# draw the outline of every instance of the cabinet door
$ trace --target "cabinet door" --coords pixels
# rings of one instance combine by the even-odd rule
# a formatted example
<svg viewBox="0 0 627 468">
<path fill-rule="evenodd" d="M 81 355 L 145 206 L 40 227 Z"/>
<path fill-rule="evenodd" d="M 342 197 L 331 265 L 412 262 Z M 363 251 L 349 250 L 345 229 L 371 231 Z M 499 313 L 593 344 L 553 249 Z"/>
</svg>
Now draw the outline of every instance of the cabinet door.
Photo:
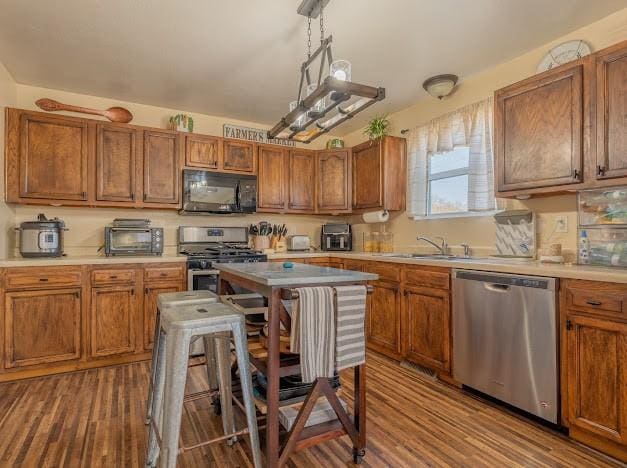
<svg viewBox="0 0 627 468">
<path fill-rule="evenodd" d="M 144 192 L 143 199 L 145 203 L 166 204 L 179 204 L 179 147 L 177 133 L 148 130 L 144 132 Z"/>
<path fill-rule="evenodd" d="M 185 141 L 185 161 L 187 166 L 198 167 L 217 170 L 222 159 L 222 139 L 215 137 L 199 135 L 187 135 Z"/>
<path fill-rule="evenodd" d="M 497 170 L 498 192 L 565 185 L 582 182 L 584 122 L 583 80 L 584 64 L 577 62 L 496 91 L 494 124 L 495 142 L 495 158 Z"/>
<path fill-rule="evenodd" d="M 88 126 L 86 120 L 36 114 L 22 113 L 20 120 L 20 159 L 19 164 L 20 186 L 20 197 L 42 199 L 88 201 Z"/>
<path fill-rule="evenodd" d="M 339 151 L 324 151 L 318 153 L 316 159 L 317 167 L 316 171 L 317 175 L 317 211 L 326 213 L 351 212 L 351 173 L 350 154 L 348 150 L 341 150 Z"/>
<path fill-rule="evenodd" d="M 130 353 L 135 350 L 135 335 L 136 313 L 135 286 L 118 286 L 91 288 L 90 334 L 90 355 L 94 357 L 107 356 Z"/>
<path fill-rule="evenodd" d="M 403 353 L 407 359 L 430 368 L 449 373 L 451 368 L 450 361 L 450 324 L 451 316 L 449 296 L 449 292 L 436 289 L 416 287 L 406 287 L 404 291 L 402 328 L 404 340 Z"/>
<path fill-rule="evenodd" d="M 96 129 L 96 201 L 134 201 L 136 196 L 137 182 L 136 172 L 137 168 L 137 130 L 126 126 L 120 126 L 109 124 L 97 124 Z"/>
<path fill-rule="evenodd" d="M 368 347 L 396 359 L 400 357 L 401 348 L 400 345 L 400 312 L 401 308 L 400 297 L 400 287 L 398 283 L 381 281 L 375 281 L 371 283 L 374 289 L 372 293 L 368 297 L 366 317 L 366 337 Z"/>
<path fill-rule="evenodd" d="M 313 213 L 315 208 L 315 155 L 312 151 L 300 150 L 291 150 L 289 153 L 289 161 L 287 173 L 287 185 L 288 207 L 290 211 L 306 212 Z"/>
<path fill-rule="evenodd" d="M 143 328 L 143 346 L 145 350 L 150 350 L 153 346 L 154 337 L 156 322 L 157 300 L 158 295 L 164 293 L 177 292 L 182 290 L 180 283 L 173 283 L 171 284 L 146 287 L 144 294 Z"/>
<path fill-rule="evenodd" d="M 622 444 L 627 444 L 627 324 L 600 319 L 573 315 L 569 315 L 566 334 L 567 344 L 567 364 L 569 419 L 571 425 Z"/>
<path fill-rule="evenodd" d="M 267 211 L 284 212 L 286 209 L 286 174 L 287 166 L 286 162 L 287 156 L 286 150 L 276 146 L 271 146 L 259 145 L 257 150 L 258 154 L 258 200 L 257 209 L 260 211 Z"/>
<path fill-rule="evenodd" d="M 81 351 L 81 309 L 80 288 L 69 289 L 7 292 L 5 296 L 4 353 L 4 363 L 6 368 L 11 368 L 79 359 Z"/>
<path fill-rule="evenodd" d="M 353 189 L 353 209 L 371 209 L 382 208 L 384 203 L 383 190 L 383 164 L 381 146 L 379 141 L 368 141 L 353 148 L 352 153 Z"/>
<path fill-rule="evenodd" d="M 256 172 L 255 160 L 255 145 L 249 142 L 238 140 L 231 140 L 225 139 L 223 142 L 223 160 L 222 169 L 229 172 L 254 173 Z"/>
<path fill-rule="evenodd" d="M 623 177 L 627 177 L 627 46 L 625 42 L 596 55 L 596 75 L 597 87 L 596 91 L 597 139 L 597 162 L 596 173 L 598 179 Z"/>
</svg>

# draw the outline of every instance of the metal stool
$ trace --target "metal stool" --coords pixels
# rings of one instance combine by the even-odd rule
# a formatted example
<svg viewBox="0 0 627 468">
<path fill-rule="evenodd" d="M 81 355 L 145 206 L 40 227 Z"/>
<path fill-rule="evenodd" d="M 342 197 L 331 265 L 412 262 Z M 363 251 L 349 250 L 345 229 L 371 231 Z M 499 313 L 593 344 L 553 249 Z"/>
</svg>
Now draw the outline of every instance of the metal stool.
<svg viewBox="0 0 627 468">
<path fill-rule="evenodd" d="M 161 311 L 159 349 L 156 364 L 156 374 L 153 404 L 153 417 L 151 421 L 148 442 L 147 465 L 154 466 L 161 449 L 160 466 L 168 468 L 175 467 L 178 454 L 182 452 L 248 433 L 255 467 L 261 467 L 261 457 L 248 355 L 247 341 L 244 315 L 230 306 L 220 303 L 211 303 L 198 306 L 169 307 Z M 194 337 L 215 336 L 224 332 L 232 334 L 239 369 L 241 388 L 246 412 L 247 428 L 236 432 L 224 414 L 222 423 L 226 435 L 189 447 L 179 447 L 179 437 L 190 344 Z M 230 383 L 230 359 L 228 367 L 224 354 L 225 346 L 216 345 L 216 355 L 220 377 L 219 381 L 221 394 L 227 380 Z M 220 342 L 229 341 L 223 338 L 214 340 Z M 228 399 L 230 403 L 230 386 Z"/>
<path fill-rule="evenodd" d="M 218 302 L 219 298 L 215 293 L 205 290 L 198 290 L 194 291 L 188 291 L 159 294 L 157 298 L 157 306 L 151 365 L 151 372 L 145 422 L 147 426 L 149 424 L 152 416 L 152 406 L 153 402 L 156 373 L 156 363 L 158 359 L 160 332 L 160 311 L 170 307 L 176 307 L 188 305 L 200 305 Z M 205 357 L 210 390 L 214 390 L 218 388 L 217 384 L 216 367 L 214 353 L 210 352 L 206 352 Z M 207 346 L 205 350 L 212 350 L 214 346 Z"/>
</svg>

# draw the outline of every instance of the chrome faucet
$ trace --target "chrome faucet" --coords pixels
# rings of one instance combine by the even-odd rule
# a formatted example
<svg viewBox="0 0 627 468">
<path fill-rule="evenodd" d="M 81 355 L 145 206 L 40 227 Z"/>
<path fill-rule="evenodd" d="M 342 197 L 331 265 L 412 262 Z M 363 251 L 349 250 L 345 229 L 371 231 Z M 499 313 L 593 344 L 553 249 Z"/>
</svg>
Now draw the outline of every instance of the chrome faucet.
<svg viewBox="0 0 627 468">
<path fill-rule="evenodd" d="M 463 256 L 467 258 L 469 258 L 471 255 L 471 250 L 470 245 L 466 243 L 461 243 L 463 244 L 460 244 L 463 249 Z"/>
<path fill-rule="evenodd" d="M 443 237 L 439 236 L 434 237 L 434 239 L 438 239 L 442 242 L 439 244 L 435 242 L 431 239 L 427 237 L 424 237 L 420 236 L 415 239 L 419 241 L 421 240 L 428 243 L 434 247 L 439 251 L 441 255 L 447 255 L 448 247 L 447 243 Z"/>
</svg>

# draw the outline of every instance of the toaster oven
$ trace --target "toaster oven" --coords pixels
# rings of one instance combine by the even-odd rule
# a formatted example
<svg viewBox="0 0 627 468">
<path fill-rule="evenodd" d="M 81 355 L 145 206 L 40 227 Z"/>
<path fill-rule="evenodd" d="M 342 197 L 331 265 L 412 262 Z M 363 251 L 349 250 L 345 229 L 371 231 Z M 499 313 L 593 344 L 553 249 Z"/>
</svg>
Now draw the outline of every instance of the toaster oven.
<svg viewBox="0 0 627 468">
<path fill-rule="evenodd" d="M 105 256 L 132 255 L 162 255 L 163 251 L 163 228 L 147 227 L 125 227 L 107 226 L 105 229 Z"/>
</svg>

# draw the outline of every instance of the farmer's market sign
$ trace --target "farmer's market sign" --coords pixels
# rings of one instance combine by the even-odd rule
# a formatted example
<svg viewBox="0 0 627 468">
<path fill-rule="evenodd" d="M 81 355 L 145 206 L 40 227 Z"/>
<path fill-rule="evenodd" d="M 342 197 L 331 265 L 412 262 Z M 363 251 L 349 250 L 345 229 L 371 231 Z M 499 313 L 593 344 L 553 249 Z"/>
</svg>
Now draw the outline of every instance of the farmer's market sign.
<svg viewBox="0 0 627 468">
<path fill-rule="evenodd" d="M 293 147 L 295 146 L 295 142 L 290 140 L 277 138 L 273 139 L 267 138 L 267 130 L 234 125 L 230 124 L 223 124 L 223 136 L 226 138 L 238 139 L 257 142 L 258 143 L 262 143 Z"/>
</svg>

